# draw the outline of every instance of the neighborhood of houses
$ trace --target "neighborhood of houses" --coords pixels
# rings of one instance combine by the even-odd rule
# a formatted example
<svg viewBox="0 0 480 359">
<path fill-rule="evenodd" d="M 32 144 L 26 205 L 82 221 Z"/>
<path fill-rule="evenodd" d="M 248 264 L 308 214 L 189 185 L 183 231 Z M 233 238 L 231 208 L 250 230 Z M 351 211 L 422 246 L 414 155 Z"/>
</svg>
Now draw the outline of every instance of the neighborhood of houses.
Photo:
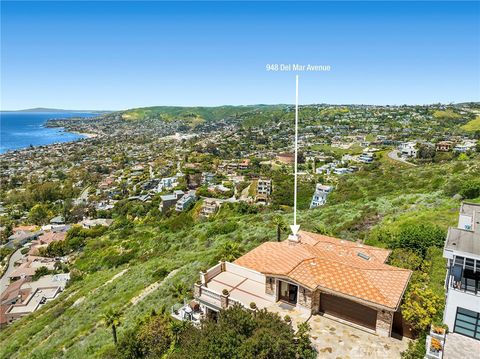
<svg viewBox="0 0 480 359">
<path fill-rule="evenodd" d="M 35 311 L 48 302 L 55 299 L 64 289 L 71 275 L 63 270 L 68 261 L 68 257 L 45 257 L 41 255 L 42 249 L 46 249 L 50 243 L 66 240 L 67 231 L 72 226 L 66 224 L 60 215 L 51 220 L 49 225 L 41 226 L 20 226 L 13 229 L 13 233 L 9 238 L 7 246 L 17 249 L 11 256 L 7 267 L 0 280 L 0 328 L 5 326 L 22 317 Z M 112 223 L 112 219 L 85 219 L 76 224 L 85 228 L 92 228 L 96 226 L 108 226 Z M 39 277 L 38 272 L 44 274 Z"/>
<path fill-rule="evenodd" d="M 116 118 L 86 124 L 98 137 L 79 142 L 11 152 L 2 156 L 2 184 L 11 186 L 10 191 L 21 193 L 28 181 L 48 181 L 60 187 L 68 173 L 75 196 L 73 205 L 83 208 L 81 219 L 68 224 L 60 214 L 50 219 L 46 226 L 15 226 L 3 246 L 13 250 L 0 283 L 0 326 L 5 326 L 59 297 L 70 279 L 70 274 L 64 270 L 68 257 L 43 257 L 42 253 L 51 243 L 64 241 L 72 224 L 87 228 L 112 225 L 113 220 L 105 216 L 121 202 L 140 204 L 153 203 L 161 216 L 187 211 L 197 205 L 199 218 L 211 218 L 227 203 L 241 202 L 262 208 L 271 204 L 280 187 L 272 172 L 278 170 L 291 176 L 294 159 L 291 146 L 292 134 L 287 135 L 281 122 L 240 131 L 236 123 L 225 120 L 204 124 L 196 135 L 173 135 L 183 124 L 174 121 L 155 127 L 154 136 L 144 139 L 152 130 L 147 123 L 132 127 Z M 409 337 L 411 333 L 402 316 L 400 306 L 412 272 L 386 264 L 390 254 L 389 250 L 300 230 L 297 237 L 280 242 L 266 242 L 232 262 L 223 261 L 201 273 L 193 289 L 194 300 L 173 307 L 172 316 L 199 324 L 200 319 L 217 316 L 219 311 L 238 303 L 247 310 L 266 309 L 288 316 L 294 311 L 299 313 L 297 320 L 315 321 L 327 318 L 339 323 L 382 338 Z M 422 131 L 430 130 L 431 115 L 424 109 L 404 109 L 400 107 L 359 106 L 332 116 L 332 121 L 318 124 L 314 119 L 301 130 L 298 144 L 302 155 L 299 176 L 309 180 L 312 194 L 309 209 L 321 211 L 339 182 L 351 173 L 374 167 L 381 161 L 383 151 L 398 151 L 401 160 L 414 162 L 427 150 L 442 154 L 466 154 L 476 150 L 477 140 L 457 135 L 444 136 L 439 129 L 433 143 L 422 139 Z M 430 353 L 432 342 L 438 335 L 432 332 L 427 338 L 427 358 L 456 358 L 450 352 L 463 348 L 467 359 L 472 351 L 468 340 L 480 340 L 480 204 L 462 203 L 457 227 L 449 229 L 444 248 L 444 256 L 448 262 L 445 283 L 446 306 L 443 320 L 450 332 L 438 338 L 443 348 L 439 353 Z M 14 216 L 17 223 L 28 223 L 28 212 L 21 206 L 1 202 L 0 216 Z M 338 111 L 339 108 L 319 106 L 318 111 Z M 53 162 L 56 166 L 55 171 L 44 171 Z M 99 216 L 87 215 L 90 206 Z M 165 152 L 158 156 L 159 147 Z M 421 126 L 409 126 L 422 122 Z"/>
</svg>

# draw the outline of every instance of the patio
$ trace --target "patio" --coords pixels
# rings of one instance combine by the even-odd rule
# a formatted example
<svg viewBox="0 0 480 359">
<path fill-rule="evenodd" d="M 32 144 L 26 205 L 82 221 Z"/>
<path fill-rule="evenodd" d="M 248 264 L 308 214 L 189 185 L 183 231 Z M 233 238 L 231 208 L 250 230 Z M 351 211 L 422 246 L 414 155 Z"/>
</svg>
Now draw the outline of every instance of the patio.
<svg viewBox="0 0 480 359">
<path fill-rule="evenodd" d="M 270 306 L 272 303 L 271 299 L 265 293 L 265 284 L 252 279 L 227 270 L 218 274 L 210 280 L 203 290 L 200 299 L 218 306 L 220 303 L 220 298 L 215 297 L 215 294 L 220 295 L 224 289 L 228 290 L 230 300 L 243 304 L 247 308 L 249 308 L 250 303 L 254 302 L 260 309 Z"/>
<path fill-rule="evenodd" d="M 480 341 L 455 333 L 448 333 L 446 337 L 444 349 L 444 359 L 456 359 L 473 358 L 472 355 L 473 353 L 477 353 L 477 357 L 480 357 Z"/>
<path fill-rule="evenodd" d="M 323 358 L 333 358 L 352 359 L 369 357 L 375 359 L 399 358 L 401 352 L 407 349 L 410 340 L 406 338 L 398 339 L 391 337 L 380 337 L 362 330 L 319 315 L 310 315 L 291 306 L 281 303 L 277 303 L 267 308 L 270 311 L 279 313 L 283 318 L 286 315 L 290 316 L 294 329 L 296 329 L 298 324 L 307 320 L 311 327 L 310 333 L 312 337 L 312 341 L 318 352 L 318 357 Z"/>
</svg>

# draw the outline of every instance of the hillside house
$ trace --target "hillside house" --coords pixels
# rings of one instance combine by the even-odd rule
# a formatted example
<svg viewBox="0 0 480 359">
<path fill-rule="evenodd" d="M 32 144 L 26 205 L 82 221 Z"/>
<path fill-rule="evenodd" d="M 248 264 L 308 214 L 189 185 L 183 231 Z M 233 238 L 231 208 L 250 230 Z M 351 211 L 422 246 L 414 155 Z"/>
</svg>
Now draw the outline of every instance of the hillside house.
<svg viewBox="0 0 480 359">
<path fill-rule="evenodd" d="M 258 203 L 262 203 L 267 204 L 272 191 L 272 181 L 269 179 L 259 179 L 257 183 L 257 189 L 256 202 Z"/>
<path fill-rule="evenodd" d="M 472 140 L 464 140 L 463 142 L 458 144 L 454 147 L 454 151 L 456 152 L 463 153 L 470 151 L 474 151 L 476 147 L 476 142 Z"/>
<path fill-rule="evenodd" d="M 312 200 L 310 205 L 310 209 L 312 209 L 321 206 L 325 204 L 328 196 L 333 189 L 333 186 L 323 185 L 319 183 L 316 186 L 315 191 L 312 197 Z"/>
<path fill-rule="evenodd" d="M 416 148 L 418 147 L 416 142 L 404 142 L 399 145 L 399 150 L 402 156 L 416 158 L 417 156 L 418 149 Z"/>
<path fill-rule="evenodd" d="M 454 145 L 452 141 L 441 141 L 436 144 L 436 151 L 439 152 L 448 152 L 452 150 Z"/>
<path fill-rule="evenodd" d="M 195 191 L 191 190 L 186 193 L 180 198 L 176 204 L 175 208 L 177 212 L 179 212 L 183 211 L 188 208 L 190 204 L 194 202 L 196 199 Z"/>
<path fill-rule="evenodd" d="M 160 196 L 161 200 L 160 204 L 159 209 L 162 213 L 166 213 L 171 207 L 175 206 L 178 201 L 183 197 L 185 193 L 181 190 L 177 190 L 173 192 L 173 193 Z"/>
<path fill-rule="evenodd" d="M 219 209 L 220 205 L 218 201 L 214 199 L 210 199 L 208 198 L 204 200 L 204 201 L 201 208 L 200 215 L 203 217 L 209 217 L 214 214 L 215 214 L 218 209 Z"/>
<path fill-rule="evenodd" d="M 260 309 L 272 307 L 280 302 L 311 315 L 319 314 L 381 336 L 389 336 L 403 326 L 399 309 L 402 298 L 412 273 L 410 270 L 395 267 L 385 264 L 391 251 L 300 230 L 298 237 L 280 242 L 268 242 L 264 243 L 233 262 L 221 262 L 200 275 L 200 282 L 194 287 L 194 296 L 205 316 L 213 316 L 220 310 L 238 303 L 248 309 L 252 301 Z"/>
</svg>

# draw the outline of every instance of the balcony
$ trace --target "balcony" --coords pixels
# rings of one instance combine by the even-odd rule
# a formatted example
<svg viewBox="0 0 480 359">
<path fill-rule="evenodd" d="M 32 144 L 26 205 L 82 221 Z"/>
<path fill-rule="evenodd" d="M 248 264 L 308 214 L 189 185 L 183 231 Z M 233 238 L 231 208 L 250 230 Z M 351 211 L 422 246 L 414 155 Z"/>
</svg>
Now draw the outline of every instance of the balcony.
<svg viewBox="0 0 480 359">
<path fill-rule="evenodd" d="M 447 277 L 447 286 L 452 289 L 480 296 L 480 272 L 468 268 L 464 268 L 458 265 L 451 266 L 451 268 Z"/>
</svg>

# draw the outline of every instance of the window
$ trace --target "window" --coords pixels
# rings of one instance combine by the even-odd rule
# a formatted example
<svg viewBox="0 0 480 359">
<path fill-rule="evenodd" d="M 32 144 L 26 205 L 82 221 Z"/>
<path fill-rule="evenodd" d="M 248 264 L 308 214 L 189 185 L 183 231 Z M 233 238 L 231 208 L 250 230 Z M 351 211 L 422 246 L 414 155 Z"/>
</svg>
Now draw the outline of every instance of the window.
<svg viewBox="0 0 480 359">
<path fill-rule="evenodd" d="M 457 310 L 454 328 L 454 332 L 479 340 L 480 340 L 480 313 L 475 312 L 464 308 L 458 307 Z"/>
</svg>

